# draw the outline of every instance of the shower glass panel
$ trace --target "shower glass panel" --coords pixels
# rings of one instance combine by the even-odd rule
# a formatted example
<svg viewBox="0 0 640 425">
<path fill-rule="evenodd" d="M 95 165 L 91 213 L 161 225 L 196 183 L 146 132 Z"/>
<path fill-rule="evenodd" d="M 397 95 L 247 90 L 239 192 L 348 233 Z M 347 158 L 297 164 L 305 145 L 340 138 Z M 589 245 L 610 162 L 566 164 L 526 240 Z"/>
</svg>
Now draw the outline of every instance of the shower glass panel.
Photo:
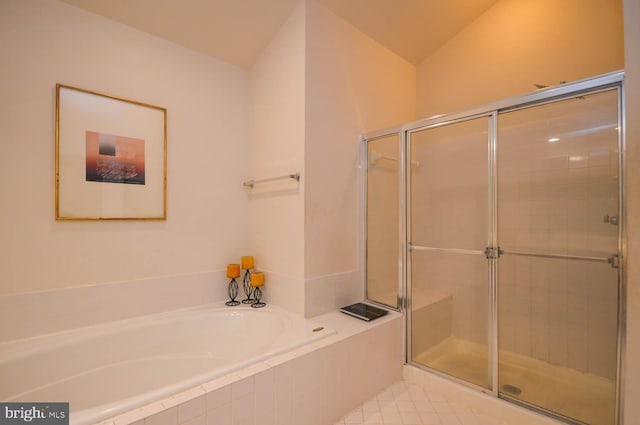
<svg viewBox="0 0 640 425">
<path fill-rule="evenodd" d="M 398 308 L 398 290 L 400 278 L 399 274 L 401 258 L 399 254 L 401 247 L 399 237 L 400 221 L 399 206 L 400 164 L 400 138 L 395 134 L 368 141 L 367 146 L 367 207 L 366 216 L 367 230 L 366 253 L 366 295 L 369 300 L 395 308 Z"/>
<path fill-rule="evenodd" d="M 527 404 L 588 424 L 611 425 L 615 423 L 619 281 L 618 272 L 608 261 L 615 263 L 618 252 L 619 228 L 618 91 L 614 89 L 499 114 L 498 123 L 497 161 L 498 177 L 498 243 L 501 250 L 498 273 L 499 354 L 498 361 L 498 390 L 501 397 Z"/>
<path fill-rule="evenodd" d="M 410 171 L 410 265 L 411 317 L 410 352 L 412 361 L 443 373 L 485 388 L 490 388 L 488 351 L 489 285 L 489 263 L 484 254 L 489 238 L 488 133 L 490 117 L 482 117 L 424 129 L 409 133 Z"/>
</svg>

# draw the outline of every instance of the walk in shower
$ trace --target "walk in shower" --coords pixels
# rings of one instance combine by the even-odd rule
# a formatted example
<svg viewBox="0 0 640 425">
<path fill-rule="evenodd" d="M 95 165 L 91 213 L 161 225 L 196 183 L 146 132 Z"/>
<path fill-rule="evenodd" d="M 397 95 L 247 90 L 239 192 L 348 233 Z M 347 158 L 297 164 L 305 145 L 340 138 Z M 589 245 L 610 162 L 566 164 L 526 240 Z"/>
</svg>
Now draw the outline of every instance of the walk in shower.
<svg viewBox="0 0 640 425">
<path fill-rule="evenodd" d="M 366 177 L 366 284 L 368 300 L 405 311 L 407 319 L 407 362 L 489 394 L 575 424 L 618 425 L 624 288 L 623 254 L 623 73 L 615 73 L 539 91 L 472 110 L 420 121 L 366 135 L 363 141 Z"/>
</svg>

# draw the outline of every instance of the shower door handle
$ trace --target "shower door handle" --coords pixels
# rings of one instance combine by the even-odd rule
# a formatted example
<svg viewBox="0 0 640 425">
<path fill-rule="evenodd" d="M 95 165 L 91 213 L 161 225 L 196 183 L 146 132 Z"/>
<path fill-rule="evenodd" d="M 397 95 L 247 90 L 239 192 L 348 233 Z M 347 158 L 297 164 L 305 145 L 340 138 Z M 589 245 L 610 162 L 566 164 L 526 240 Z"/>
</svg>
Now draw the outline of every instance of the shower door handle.
<svg viewBox="0 0 640 425">
<path fill-rule="evenodd" d="M 620 258 L 618 254 L 615 254 L 613 255 L 607 259 L 607 264 L 608 262 L 611 266 L 611 267 L 616 269 L 620 268 Z"/>
<path fill-rule="evenodd" d="M 485 257 L 488 259 L 498 259 L 500 255 L 501 251 L 499 247 L 496 248 L 492 247 L 487 247 L 484 252 Z"/>
<path fill-rule="evenodd" d="M 465 249 L 453 248 L 444 248 L 415 245 L 409 243 L 408 246 L 409 251 L 427 251 L 447 253 L 453 254 L 476 255 L 483 255 L 486 251 L 478 250 Z"/>
<path fill-rule="evenodd" d="M 578 256 L 574 255 L 552 254 L 547 254 L 530 252 L 508 251 L 498 249 L 498 256 L 502 255 L 502 254 L 518 256 L 542 258 L 566 260 L 573 260 L 597 262 L 606 263 L 610 264 L 612 268 L 620 268 L 620 264 L 621 262 L 619 254 L 614 254 L 609 257 L 600 257 Z"/>
</svg>

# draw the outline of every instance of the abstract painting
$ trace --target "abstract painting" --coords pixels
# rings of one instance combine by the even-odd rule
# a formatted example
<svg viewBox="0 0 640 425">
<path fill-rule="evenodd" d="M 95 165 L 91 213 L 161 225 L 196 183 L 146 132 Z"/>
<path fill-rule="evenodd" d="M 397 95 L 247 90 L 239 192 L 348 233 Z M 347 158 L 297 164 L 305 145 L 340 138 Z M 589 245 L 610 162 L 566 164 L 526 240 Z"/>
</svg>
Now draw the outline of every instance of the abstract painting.
<svg viewBox="0 0 640 425">
<path fill-rule="evenodd" d="M 166 143 L 166 108 L 59 84 L 56 87 L 56 186 L 55 212 L 56 220 L 166 220 Z"/>
</svg>

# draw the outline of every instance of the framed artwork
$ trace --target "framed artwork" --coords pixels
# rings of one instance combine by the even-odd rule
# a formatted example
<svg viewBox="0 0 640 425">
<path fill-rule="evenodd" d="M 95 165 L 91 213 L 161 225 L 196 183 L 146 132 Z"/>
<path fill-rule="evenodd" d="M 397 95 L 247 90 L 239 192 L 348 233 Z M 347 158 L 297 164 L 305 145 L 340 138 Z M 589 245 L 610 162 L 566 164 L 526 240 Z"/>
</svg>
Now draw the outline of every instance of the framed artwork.
<svg viewBox="0 0 640 425">
<path fill-rule="evenodd" d="M 56 84 L 56 175 L 55 208 L 56 220 L 166 220 L 166 109 L 156 106 L 78 88 Z"/>
</svg>

